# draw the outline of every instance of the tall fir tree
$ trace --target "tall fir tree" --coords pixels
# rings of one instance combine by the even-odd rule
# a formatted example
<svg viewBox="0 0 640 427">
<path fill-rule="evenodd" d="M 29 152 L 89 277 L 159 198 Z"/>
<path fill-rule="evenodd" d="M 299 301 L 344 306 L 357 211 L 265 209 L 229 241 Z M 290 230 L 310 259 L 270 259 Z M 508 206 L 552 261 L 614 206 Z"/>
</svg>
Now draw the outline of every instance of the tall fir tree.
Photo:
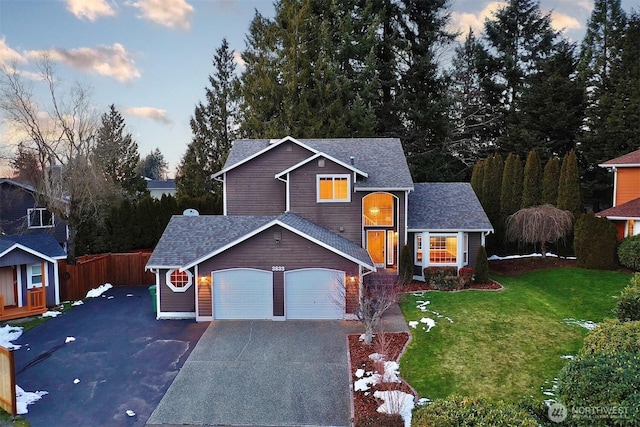
<svg viewBox="0 0 640 427">
<path fill-rule="evenodd" d="M 542 14 L 538 0 L 510 0 L 507 4 L 500 8 L 493 19 L 486 19 L 484 27 L 484 48 L 479 57 L 479 68 L 482 78 L 483 87 L 490 103 L 501 111 L 502 133 L 499 139 L 500 150 L 504 153 L 513 152 L 522 156 L 532 148 L 533 138 L 527 134 L 521 132 L 521 123 L 522 119 L 520 103 L 523 92 L 529 83 L 528 79 L 539 71 L 541 61 L 553 53 L 558 33 L 552 29 L 550 14 Z"/>
<path fill-rule="evenodd" d="M 233 141 L 236 137 L 238 122 L 238 83 L 235 75 L 236 67 L 234 59 L 234 51 L 230 49 L 227 39 L 223 39 L 220 47 L 216 49 L 213 59 L 214 72 L 209 77 L 209 87 L 205 88 L 206 103 L 199 102 L 190 121 L 193 137 L 180 163 L 176 176 L 177 196 L 182 197 L 197 197 L 213 193 L 217 198 L 221 198 L 222 186 L 211 177 L 214 173 L 222 169 Z"/>
<path fill-rule="evenodd" d="M 567 210 L 571 212 L 577 220 L 584 210 L 581 193 L 580 178 L 576 153 L 574 149 L 564 157 L 562 162 L 558 190 L 557 207 L 562 210 Z"/>
<path fill-rule="evenodd" d="M 526 208 L 540 205 L 542 202 L 542 168 L 540 159 L 535 150 L 531 150 L 528 154 L 524 169 L 522 197 L 521 208 Z"/>
<path fill-rule="evenodd" d="M 131 197 L 138 197 L 146 192 L 146 184 L 143 177 L 138 173 L 138 165 L 140 158 L 137 142 L 133 141 L 131 133 L 126 132 L 125 120 L 113 104 L 109 107 L 109 111 L 101 116 L 101 123 L 96 133 L 96 142 L 93 155 L 94 161 L 101 169 L 105 176 L 111 183 L 115 184 L 122 194 Z"/>
<path fill-rule="evenodd" d="M 488 218 L 496 230 L 502 230 L 502 225 L 500 222 L 500 200 L 502 179 L 504 167 L 504 163 L 501 154 L 494 154 L 487 158 L 484 165 L 483 184 L 483 206 Z M 500 247 L 502 242 L 502 236 L 499 232 L 489 236 L 487 242 L 487 246 L 494 250 Z"/>
<path fill-rule="evenodd" d="M 483 203 L 484 197 L 483 189 L 484 173 L 484 168 L 486 160 L 482 159 L 478 159 L 474 165 L 471 176 L 470 183 L 473 189 L 481 203 Z"/>
<path fill-rule="evenodd" d="M 143 177 L 154 180 L 165 180 L 168 172 L 168 163 L 159 148 L 156 148 L 144 157 L 140 159 L 138 166 L 138 173 L 142 175 Z"/>
<path fill-rule="evenodd" d="M 558 193 L 561 163 L 560 158 L 554 156 L 547 161 L 543 170 L 542 187 L 542 203 L 545 204 L 557 205 Z"/>
<path fill-rule="evenodd" d="M 505 162 L 504 171 L 502 179 L 500 203 L 501 211 L 501 224 L 510 215 L 520 209 L 522 200 L 523 172 L 523 168 L 521 158 L 516 154 L 510 152 Z"/>
</svg>

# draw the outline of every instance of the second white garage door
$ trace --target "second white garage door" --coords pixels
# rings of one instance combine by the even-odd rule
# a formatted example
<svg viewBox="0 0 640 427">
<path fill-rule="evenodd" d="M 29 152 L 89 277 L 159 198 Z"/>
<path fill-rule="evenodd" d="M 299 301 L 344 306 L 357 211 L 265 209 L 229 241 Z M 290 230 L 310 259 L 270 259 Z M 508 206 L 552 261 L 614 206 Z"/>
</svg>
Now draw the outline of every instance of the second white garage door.
<svg viewBox="0 0 640 427">
<path fill-rule="evenodd" d="M 345 286 L 345 273 L 340 271 L 325 269 L 304 269 L 285 272 L 285 311 L 287 319 L 343 319 L 345 310 L 343 300 L 345 294 L 339 290 Z"/>
<path fill-rule="evenodd" d="M 215 319 L 271 319 L 273 315 L 273 277 L 272 272 L 253 269 L 230 269 L 213 273 L 213 313 Z"/>
</svg>

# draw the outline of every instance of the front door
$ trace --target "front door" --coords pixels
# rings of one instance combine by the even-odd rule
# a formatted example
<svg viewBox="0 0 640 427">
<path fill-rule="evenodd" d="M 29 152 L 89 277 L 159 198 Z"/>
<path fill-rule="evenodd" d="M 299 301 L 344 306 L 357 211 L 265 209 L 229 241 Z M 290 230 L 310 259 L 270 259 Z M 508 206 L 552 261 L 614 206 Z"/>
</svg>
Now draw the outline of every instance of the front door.
<svg viewBox="0 0 640 427">
<path fill-rule="evenodd" d="M 9 306 L 13 305 L 17 305 L 17 298 L 15 272 L 15 267 L 2 267 L 0 270 L 0 293 L 4 298 L 4 305 Z"/>
<path fill-rule="evenodd" d="M 367 249 L 376 267 L 385 267 L 385 252 L 386 234 L 385 230 L 367 230 Z"/>
</svg>

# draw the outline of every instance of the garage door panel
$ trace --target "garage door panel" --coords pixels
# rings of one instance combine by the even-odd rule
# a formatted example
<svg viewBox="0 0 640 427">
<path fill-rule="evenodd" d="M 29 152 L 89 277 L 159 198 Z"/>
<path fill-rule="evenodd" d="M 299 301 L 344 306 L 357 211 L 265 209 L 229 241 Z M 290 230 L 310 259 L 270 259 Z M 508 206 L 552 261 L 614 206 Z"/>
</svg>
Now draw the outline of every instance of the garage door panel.
<svg viewBox="0 0 640 427">
<path fill-rule="evenodd" d="M 323 269 L 304 269 L 285 272 L 285 293 L 286 315 L 287 319 L 342 319 L 344 315 L 344 296 L 341 290 L 344 285 L 344 272 L 340 271 Z"/>
<path fill-rule="evenodd" d="M 213 300 L 214 318 L 219 319 L 271 319 L 273 314 L 273 284 L 272 273 L 267 271 L 247 269 L 236 269 L 217 272 L 213 273 L 214 293 Z"/>
</svg>

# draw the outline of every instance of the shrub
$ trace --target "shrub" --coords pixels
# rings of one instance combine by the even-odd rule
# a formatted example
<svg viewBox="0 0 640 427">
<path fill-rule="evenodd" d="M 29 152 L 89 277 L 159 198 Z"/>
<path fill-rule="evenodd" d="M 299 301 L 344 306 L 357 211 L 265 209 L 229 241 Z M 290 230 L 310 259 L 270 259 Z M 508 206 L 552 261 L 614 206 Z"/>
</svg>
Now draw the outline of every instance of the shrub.
<svg viewBox="0 0 640 427">
<path fill-rule="evenodd" d="M 628 321 L 635 321 L 640 320 L 640 273 L 635 273 L 631 279 L 631 283 L 622 290 L 620 295 L 614 312 L 618 320 L 625 322 Z"/>
<path fill-rule="evenodd" d="M 474 271 L 473 268 L 467 267 L 463 267 L 459 269 L 458 274 L 463 283 L 463 286 L 466 287 L 470 286 L 472 284 Z"/>
<path fill-rule="evenodd" d="M 613 425 L 640 426 L 640 383 L 638 379 L 640 375 L 640 354 L 622 352 L 617 354 L 598 352 L 592 354 L 579 356 L 568 363 L 558 376 L 558 398 L 568 409 L 568 424 L 576 426 L 606 426 Z M 580 417 L 572 417 L 573 408 L 600 408 L 607 409 L 618 408 L 623 410 L 624 414 L 616 413 L 629 418 L 621 419 L 607 416 L 606 412 L 592 415 L 579 413 Z"/>
<path fill-rule="evenodd" d="M 510 427 L 514 426 L 525 427 L 537 427 L 537 423 L 526 410 L 518 408 L 514 405 L 502 402 L 492 402 L 478 398 L 465 398 L 457 396 L 451 396 L 445 399 L 438 399 L 426 406 L 420 408 L 415 411 L 412 418 L 412 426 L 417 427 L 437 426 L 442 427 L 488 426 L 501 427 Z"/>
<path fill-rule="evenodd" d="M 487 255 L 486 250 L 484 246 L 480 246 L 476 255 L 475 262 L 475 282 L 479 284 L 489 283 L 489 269 Z"/>
<path fill-rule="evenodd" d="M 624 322 L 614 319 L 607 319 L 596 328 L 589 333 L 585 339 L 581 354 L 586 355 L 598 352 L 609 353 L 614 354 L 623 352 L 634 353 L 640 353 L 640 322 Z"/>
<path fill-rule="evenodd" d="M 616 257 L 617 235 L 615 226 L 607 218 L 598 218 L 593 213 L 581 215 L 578 219 L 575 226 L 574 248 L 577 260 L 577 267 L 596 269 L 610 269 L 616 266 Z"/>
<path fill-rule="evenodd" d="M 443 291 L 459 290 L 464 288 L 464 282 L 462 278 L 457 275 L 457 267 L 428 267 L 423 270 L 425 282 L 435 289 Z"/>
<path fill-rule="evenodd" d="M 618 249 L 618 257 L 621 264 L 626 267 L 636 270 L 640 270 L 640 235 L 636 235 L 625 238 L 621 243 Z"/>
<path fill-rule="evenodd" d="M 404 427 L 404 422 L 402 416 L 398 414 L 387 414 L 377 413 L 370 415 L 360 418 L 355 425 L 357 427 Z"/>
<path fill-rule="evenodd" d="M 411 249 L 408 245 L 404 245 L 401 251 L 399 263 L 399 284 L 402 286 L 406 286 L 412 281 L 413 277 L 413 258 Z"/>
</svg>

